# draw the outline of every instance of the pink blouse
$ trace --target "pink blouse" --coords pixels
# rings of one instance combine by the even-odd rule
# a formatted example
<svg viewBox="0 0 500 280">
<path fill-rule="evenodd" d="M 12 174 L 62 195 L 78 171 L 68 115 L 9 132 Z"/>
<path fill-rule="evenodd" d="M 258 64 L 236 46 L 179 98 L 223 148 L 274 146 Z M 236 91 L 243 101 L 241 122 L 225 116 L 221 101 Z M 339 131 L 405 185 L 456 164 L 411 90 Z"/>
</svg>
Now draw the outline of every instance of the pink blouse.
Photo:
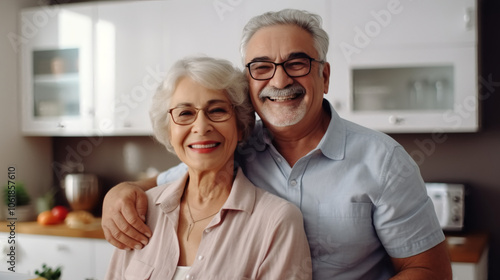
<svg viewBox="0 0 500 280">
<path fill-rule="evenodd" d="M 235 178 L 230 195 L 218 214 L 211 221 L 205 229 L 195 260 L 185 279 L 221 280 L 226 279 L 234 280 L 239 279 L 312 279 L 312 271 L 309 247 L 303 226 L 302 214 L 296 206 L 287 201 L 255 187 L 239 169 Z M 153 233 L 148 245 L 141 250 L 128 251 L 115 249 L 106 278 L 110 280 L 137 279 L 171 279 L 175 273 L 179 257 L 179 248 L 176 231 L 179 217 L 180 201 L 187 177 L 187 173 L 183 178 L 171 183 L 156 187 L 147 192 L 149 205 L 147 223 Z"/>
</svg>

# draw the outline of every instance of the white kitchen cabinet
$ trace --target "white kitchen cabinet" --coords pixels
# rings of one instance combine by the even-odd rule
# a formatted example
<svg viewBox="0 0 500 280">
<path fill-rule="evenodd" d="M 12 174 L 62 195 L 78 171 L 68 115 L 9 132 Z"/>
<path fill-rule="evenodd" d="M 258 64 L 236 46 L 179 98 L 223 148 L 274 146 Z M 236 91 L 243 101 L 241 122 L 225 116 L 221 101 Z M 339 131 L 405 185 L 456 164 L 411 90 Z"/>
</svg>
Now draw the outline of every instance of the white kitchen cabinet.
<svg viewBox="0 0 500 280">
<path fill-rule="evenodd" d="M 121 1 L 117 2 L 96 2 L 96 15 L 95 34 L 96 40 L 94 77 L 95 77 L 96 121 L 95 127 L 100 134 L 121 135 L 150 135 L 152 131 L 148 114 L 152 97 L 165 74 L 164 53 L 163 23 L 165 19 L 165 1 Z"/>
<path fill-rule="evenodd" d="M 42 264 L 46 264 L 50 267 L 55 268 L 61 265 L 62 269 L 62 275 L 61 280 L 86 280 L 90 279 L 95 280 L 104 279 L 104 278 L 114 247 L 104 240 L 96 239 L 54 236 L 23 234 L 16 234 L 16 255 L 15 268 L 17 273 L 24 273 L 34 275 L 35 270 L 41 270 Z M 5 241 L 7 234 L 0 232 L 0 238 Z M 3 264 L 0 270 L 5 271 L 9 271 Z"/>
<path fill-rule="evenodd" d="M 243 26 L 252 17 L 266 11 L 287 8 L 305 9 L 318 14 L 323 18 L 323 25 L 330 36 L 330 46 L 328 60 L 331 64 L 330 90 L 326 97 L 343 117 L 365 126 L 386 132 L 474 132 L 480 128 L 479 111 L 477 49 L 476 0 L 444 0 L 400 1 L 396 0 L 350 1 L 334 0 L 296 1 L 184 1 L 180 0 L 152 1 L 106 1 L 42 7 L 24 11 L 21 17 L 21 32 L 35 30 L 21 46 L 23 132 L 28 135 L 151 135 L 151 128 L 148 113 L 152 95 L 167 71 L 175 61 L 188 55 L 204 54 L 228 59 L 238 66 L 242 66 L 238 49 Z M 51 66 L 38 75 L 33 66 L 35 55 L 42 58 L 40 63 Z M 64 74 L 60 56 L 63 62 L 77 62 L 79 70 Z"/>
<path fill-rule="evenodd" d="M 475 232 L 475 233 L 452 235 L 447 235 L 446 238 L 448 244 L 448 248 L 452 264 L 453 280 L 488 280 L 488 257 L 489 249 L 488 234 Z"/>
<path fill-rule="evenodd" d="M 485 250 L 479 262 L 477 263 L 456 262 L 452 262 L 452 266 L 453 280 L 488 280 L 488 250 Z"/>
<path fill-rule="evenodd" d="M 20 15 L 20 31 L 19 44 L 21 68 L 21 81 L 20 85 L 22 100 L 21 104 L 22 116 L 22 132 L 29 135 L 78 134 L 92 129 L 94 109 L 93 102 L 93 10 L 92 6 L 72 5 L 70 6 L 53 6 L 23 10 Z"/>
<path fill-rule="evenodd" d="M 165 7 L 165 1 L 118 1 L 114 2 L 97 2 L 61 5 L 33 8 L 22 11 L 20 18 L 22 31 L 27 30 L 34 33 L 21 46 L 21 87 L 23 120 L 22 130 L 25 135 L 68 136 L 115 135 L 150 135 L 152 131 L 148 114 L 152 95 L 165 75 L 163 26 Z"/>
<path fill-rule="evenodd" d="M 330 91 L 326 96 L 332 103 L 342 117 L 368 127 L 390 133 L 407 132 L 473 132 L 478 130 L 480 125 L 479 112 L 477 49 L 476 2 L 472 0 L 455 1 L 449 0 L 437 1 L 384 1 L 380 0 L 367 2 L 359 1 L 332 1 L 330 9 L 331 13 L 331 45 L 330 49 L 331 75 Z"/>
<path fill-rule="evenodd" d="M 246 21 L 244 17 L 244 2 L 240 1 L 228 1 L 224 0 L 210 1 L 198 1 L 170 0 L 165 3 L 164 25 L 165 53 L 166 51 L 165 59 L 166 69 L 170 68 L 174 62 L 187 56 L 200 55 L 205 55 L 229 60 L 236 66 L 242 67 L 241 57 L 239 53 L 239 44 L 241 36 L 241 32 Z"/>
</svg>

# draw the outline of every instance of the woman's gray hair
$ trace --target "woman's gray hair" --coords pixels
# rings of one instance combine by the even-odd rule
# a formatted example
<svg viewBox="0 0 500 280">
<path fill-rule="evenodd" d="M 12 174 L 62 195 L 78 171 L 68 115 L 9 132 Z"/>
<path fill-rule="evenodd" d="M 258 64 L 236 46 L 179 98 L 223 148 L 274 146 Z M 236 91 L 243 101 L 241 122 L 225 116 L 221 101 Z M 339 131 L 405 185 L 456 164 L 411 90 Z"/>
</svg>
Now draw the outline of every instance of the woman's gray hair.
<svg viewBox="0 0 500 280">
<path fill-rule="evenodd" d="M 152 106 L 149 113 L 154 134 L 157 140 L 166 147 L 168 151 L 175 153 L 170 141 L 169 128 L 171 119 L 169 115 L 170 103 L 178 83 L 182 78 L 187 77 L 204 87 L 213 90 L 221 90 L 225 92 L 229 100 L 234 106 L 238 129 L 242 132 L 242 143 L 251 135 L 255 122 L 255 113 L 248 94 L 248 82 L 244 73 L 239 69 L 234 67 L 230 61 L 202 56 L 201 56 L 199 57 L 188 57 L 178 61 L 174 64 L 167 74 L 165 79 L 159 86 L 152 100 Z"/>
<path fill-rule="evenodd" d="M 319 55 L 318 60 L 326 61 L 326 57 L 329 44 L 329 38 L 327 33 L 322 27 L 322 20 L 320 16 L 306 11 L 291 9 L 285 9 L 277 12 L 268 12 L 250 19 L 244 28 L 240 48 L 240 52 L 244 63 L 247 46 L 250 39 L 256 32 L 262 28 L 275 25 L 286 25 L 288 24 L 295 25 L 303 29 L 312 35 L 314 42 L 314 46 Z"/>
</svg>

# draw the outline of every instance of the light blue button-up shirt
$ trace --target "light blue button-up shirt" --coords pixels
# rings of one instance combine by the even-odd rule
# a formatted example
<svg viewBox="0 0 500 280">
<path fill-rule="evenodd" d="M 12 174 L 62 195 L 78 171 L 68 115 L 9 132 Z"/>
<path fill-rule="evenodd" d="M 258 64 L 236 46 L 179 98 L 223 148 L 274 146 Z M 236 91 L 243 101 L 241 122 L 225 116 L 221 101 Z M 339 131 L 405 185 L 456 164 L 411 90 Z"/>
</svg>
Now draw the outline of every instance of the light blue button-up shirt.
<svg viewBox="0 0 500 280">
<path fill-rule="evenodd" d="M 340 118 L 328 101 L 324 100 L 324 109 L 331 111 L 331 120 L 326 133 L 317 147 L 299 160 L 291 167 L 272 144 L 272 138 L 260 121 L 256 123 L 256 128 L 247 146 L 238 148 L 239 162 L 248 178 L 256 185 L 297 205 L 303 213 L 305 228 L 311 249 L 314 279 L 387 279 L 394 274 L 389 257 L 401 258 L 415 255 L 433 247 L 445 239 L 439 224 L 431 201 L 426 194 L 426 190 L 417 165 L 399 144 L 385 134 L 368 129 Z M 186 167 L 181 165 L 163 173 L 158 178 L 159 183 L 173 180 L 185 172 Z"/>
</svg>

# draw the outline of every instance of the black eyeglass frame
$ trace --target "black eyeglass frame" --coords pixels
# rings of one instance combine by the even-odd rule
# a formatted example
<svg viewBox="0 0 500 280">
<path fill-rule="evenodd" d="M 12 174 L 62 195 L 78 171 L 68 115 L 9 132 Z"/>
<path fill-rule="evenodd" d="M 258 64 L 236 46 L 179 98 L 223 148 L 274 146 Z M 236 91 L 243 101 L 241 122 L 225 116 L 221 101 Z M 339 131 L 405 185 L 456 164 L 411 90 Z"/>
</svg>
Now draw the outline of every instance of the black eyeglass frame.
<svg viewBox="0 0 500 280">
<path fill-rule="evenodd" d="M 233 116 L 235 109 L 235 105 L 231 104 L 227 102 L 230 107 L 229 115 L 226 119 L 220 120 L 213 120 L 209 115 L 206 110 L 211 106 L 211 104 L 206 106 L 203 108 L 190 107 L 188 108 L 193 109 L 197 112 L 192 122 L 188 123 L 178 123 L 176 122 L 173 114 L 172 115 L 172 111 L 176 109 L 182 108 L 184 107 L 175 107 L 168 110 L 169 115 L 170 114 L 172 122 L 178 125 L 184 126 L 185 125 L 189 125 L 195 122 L 197 119 L 199 111 L 203 111 L 203 112 L 208 119 L 213 122 L 218 123 L 224 122 L 228 120 Z"/>
<path fill-rule="evenodd" d="M 248 68 L 248 71 L 252 79 L 261 81 L 268 80 L 272 79 L 274 76 L 276 72 L 278 66 L 282 66 L 282 67 L 284 71 L 289 77 L 294 78 L 302 77 L 306 76 L 311 72 L 312 64 L 313 61 L 317 62 L 321 64 L 325 63 L 325 61 L 312 58 L 308 56 L 304 56 L 306 57 L 297 57 L 289 59 L 280 63 L 276 63 L 271 61 L 253 61 L 246 64 L 245 67 Z M 287 71 L 285 66 L 284 65 L 289 62 L 296 59 L 308 59 L 309 61 L 309 68 L 307 72 L 307 73 L 300 75 L 290 75 Z M 261 78 L 255 78 L 252 74 L 252 70 L 251 72 L 250 66 L 255 63 L 261 63 L 263 62 L 270 63 L 274 64 L 274 70 L 272 75 L 268 78 L 263 79 Z"/>
</svg>

